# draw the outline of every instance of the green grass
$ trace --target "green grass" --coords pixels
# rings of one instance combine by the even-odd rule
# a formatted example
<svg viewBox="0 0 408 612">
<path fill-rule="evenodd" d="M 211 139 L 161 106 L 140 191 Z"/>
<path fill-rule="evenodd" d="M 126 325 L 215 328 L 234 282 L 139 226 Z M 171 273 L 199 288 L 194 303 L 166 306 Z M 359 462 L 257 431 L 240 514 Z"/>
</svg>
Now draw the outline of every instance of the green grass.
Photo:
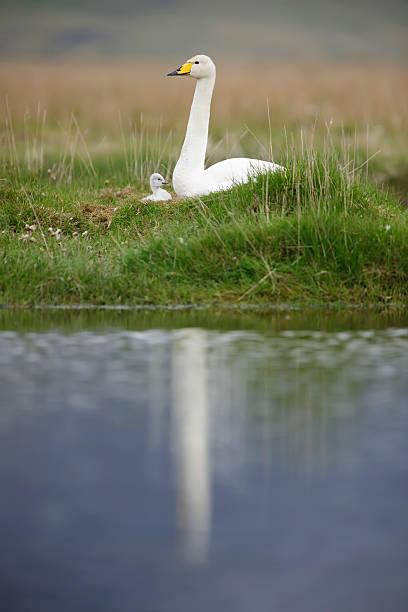
<svg viewBox="0 0 408 612">
<path fill-rule="evenodd" d="M 230 191 L 200 199 L 172 201 L 169 205 L 153 203 L 143 204 L 139 201 L 146 189 L 146 181 L 134 180 L 132 190 L 122 191 L 129 179 L 124 159 L 119 157 L 112 162 L 94 159 L 92 169 L 84 163 L 68 178 L 67 171 L 53 180 L 46 171 L 36 173 L 5 166 L 0 183 L 0 304 L 87 304 L 256 303 L 286 302 L 295 303 L 397 303 L 408 303 L 408 211 L 395 198 L 370 183 L 364 171 L 354 171 L 336 150 L 320 156 L 309 151 L 302 159 L 291 153 L 285 160 L 287 175 L 260 176 L 249 184 L 237 186 Z M 61 229 L 60 240 L 47 231 Z M 35 230 L 26 230 L 26 224 L 37 226 Z M 110 183 L 106 187 L 104 181 L 109 175 Z"/>
</svg>

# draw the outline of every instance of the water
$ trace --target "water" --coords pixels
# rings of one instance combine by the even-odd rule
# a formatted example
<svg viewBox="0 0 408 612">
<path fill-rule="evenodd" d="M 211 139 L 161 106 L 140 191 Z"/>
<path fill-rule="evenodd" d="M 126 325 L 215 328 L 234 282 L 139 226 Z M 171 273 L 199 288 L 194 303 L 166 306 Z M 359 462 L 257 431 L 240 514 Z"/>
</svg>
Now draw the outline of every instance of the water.
<svg viewBox="0 0 408 612">
<path fill-rule="evenodd" d="M 0 539 L 0 582 L 3 610 L 31 612 L 97 611 L 101 612 L 314 611 L 405 611 L 408 591 L 408 314 L 351 311 L 337 314 L 318 310 L 305 313 L 149 312 L 29 312 L 0 311 Z"/>
</svg>

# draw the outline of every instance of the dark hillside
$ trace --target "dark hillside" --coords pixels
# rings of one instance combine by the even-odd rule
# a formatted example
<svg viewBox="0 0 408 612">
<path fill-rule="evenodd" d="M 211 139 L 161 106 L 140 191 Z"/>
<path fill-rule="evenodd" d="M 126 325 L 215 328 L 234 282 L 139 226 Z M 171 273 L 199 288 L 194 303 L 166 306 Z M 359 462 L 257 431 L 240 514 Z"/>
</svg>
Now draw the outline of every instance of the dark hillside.
<svg viewBox="0 0 408 612">
<path fill-rule="evenodd" d="M 242 0 L 207 1 L 203 3 L 196 0 L 158 0 L 153 3 L 147 0 L 74 0 L 69 3 L 58 0 L 21 0 L 17 2 L 3 0 L 0 9 L 0 54 L 4 56 L 34 56 L 54 58 L 71 57 L 138 57 L 181 56 L 199 50 L 216 55 L 224 55 L 267 58 L 271 60 L 335 60 L 406 61 L 408 54 L 408 2 L 400 0 L 390 0 L 386 3 L 375 0 L 259 0 L 249 3 Z"/>
</svg>

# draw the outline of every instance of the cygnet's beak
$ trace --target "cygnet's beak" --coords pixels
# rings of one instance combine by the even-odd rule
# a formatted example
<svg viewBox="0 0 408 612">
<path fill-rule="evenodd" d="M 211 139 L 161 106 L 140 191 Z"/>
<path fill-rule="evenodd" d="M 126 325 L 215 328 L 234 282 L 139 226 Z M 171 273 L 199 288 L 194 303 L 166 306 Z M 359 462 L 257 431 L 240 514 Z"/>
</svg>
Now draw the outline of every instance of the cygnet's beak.
<svg viewBox="0 0 408 612">
<path fill-rule="evenodd" d="M 169 184 L 169 182 L 163 179 L 162 182 L 162 184 L 167 185 Z"/>
<path fill-rule="evenodd" d="M 189 75 L 193 64 L 193 62 L 187 62 L 175 70 L 167 74 L 167 76 L 176 76 L 181 75 L 179 76 Z"/>
</svg>

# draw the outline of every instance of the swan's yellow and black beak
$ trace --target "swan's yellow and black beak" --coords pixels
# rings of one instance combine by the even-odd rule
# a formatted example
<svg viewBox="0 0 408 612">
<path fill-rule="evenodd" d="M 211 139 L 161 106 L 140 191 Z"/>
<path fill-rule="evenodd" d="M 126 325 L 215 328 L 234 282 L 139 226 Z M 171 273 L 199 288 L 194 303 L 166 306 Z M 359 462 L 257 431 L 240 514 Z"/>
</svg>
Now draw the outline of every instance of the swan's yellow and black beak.
<svg viewBox="0 0 408 612">
<path fill-rule="evenodd" d="M 193 62 L 187 62 L 175 70 L 167 74 L 167 76 L 179 76 L 177 75 L 184 76 L 189 75 L 193 64 Z"/>
</svg>

